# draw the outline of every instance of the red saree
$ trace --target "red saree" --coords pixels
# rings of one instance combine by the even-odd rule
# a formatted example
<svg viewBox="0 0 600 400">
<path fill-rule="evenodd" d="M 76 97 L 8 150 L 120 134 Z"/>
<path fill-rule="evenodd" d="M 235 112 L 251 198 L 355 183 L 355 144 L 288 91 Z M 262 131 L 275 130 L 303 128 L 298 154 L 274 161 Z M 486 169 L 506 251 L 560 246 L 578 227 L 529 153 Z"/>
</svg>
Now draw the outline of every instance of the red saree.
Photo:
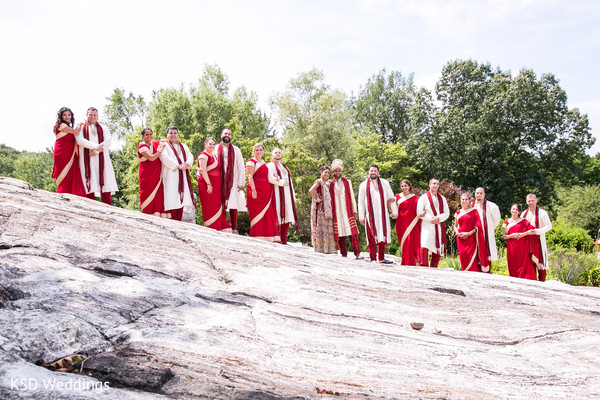
<svg viewBox="0 0 600 400">
<path fill-rule="evenodd" d="M 137 152 L 139 159 L 139 169 L 138 173 L 139 179 L 140 205 L 143 213 L 161 216 L 165 214 L 164 205 L 164 192 L 161 174 L 161 162 L 159 158 L 152 161 L 147 160 L 140 151 L 142 148 L 146 147 L 150 154 L 155 154 L 160 143 L 154 140 L 150 146 L 143 142 L 138 145 Z"/>
<path fill-rule="evenodd" d="M 456 225 L 459 233 L 469 232 L 476 228 L 475 233 L 465 238 L 461 238 L 457 236 L 457 244 L 461 268 L 463 270 L 482 272 L 490 272 L 490 262 L 488 258 L 483 229 L 477 209 L 473 208 L 467 210 L 458 209 L 456 213 Z"/>
<path fill-rule="evenodd" d="M 60 130 L 59 123 L 54 127 L 54 131 L 56 138 L 53 154 L 54 163 L 52 175 L 52 178 L 56 179 L 57 188 L 56 193 L 69 193 L 80 196 L 86 197 L 86 193 L 81 174 L 79 164 L 78 146 L 74 135 Z"/>
<path fill-rule="evenodd" d="M 253 165 L 255 169 L 253 175 L 253 179 L 256 189 L 257 198 L 255 200 L 252 195 L 253 191 L 249 183 L 247 187 L 247 206 L 251 225 L 249 236 L 271 241 L 280 241 L 275 205 L 273 185 L 269 182 L 268 177 L 269 172 L 268 168 L 264 162 L 259 166 L 257 166 L 257 161 L 252 158 L 248 160 L 247 165 Z"/>
<path fill-rule="evenodd" d="M 534 235 L 523 237 L 519 239 L 507 239 L 507 263 L 510 276 L 534 280 L 537 280 L 536 265 L 532 258 L 539 259 L 540 250 L 538 237 Z M 516 222 L 511 219 L 505 220 L 504 225 L 506 234 L 523 233 L 536 228 L 523 218 L 519 218 Z"/>
<path fill-rule="evenodd" d="M 398 206 L 398 217 L 395 223 L 397 236 L 402 254 L 402 258 L 401 265 L 420 265 L 420 248 L 421 220 L 417 216 L 417 207 L 418 197 L 412 193 L 405 197 L 401 194 L 396 194 L 396 199 Z"/>
<path fill-rule="evenodd" d="M 206 158 L 207 162 L 206 170 L 212 187 L 212 193 L 208 194 L 208 185 L 201 174 L 198 180 L 198 188 L 204 223 L 204 226 L 217 230 L 231 229 L 225 215 L 224 206 L 221 196 L 221 178 L 220 165 L 216 158 L 204 151 L 198 155 L 198 166 L 200 169 L 200 158 Z"/>
</svg>

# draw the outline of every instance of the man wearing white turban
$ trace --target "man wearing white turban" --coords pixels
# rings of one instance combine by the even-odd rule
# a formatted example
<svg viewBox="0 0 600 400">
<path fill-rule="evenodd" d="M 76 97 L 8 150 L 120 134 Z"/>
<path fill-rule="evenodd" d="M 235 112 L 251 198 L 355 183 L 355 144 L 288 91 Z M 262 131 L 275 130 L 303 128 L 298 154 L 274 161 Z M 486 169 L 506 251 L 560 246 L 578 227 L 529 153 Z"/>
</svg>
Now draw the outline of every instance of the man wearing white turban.
<svg viewBox="0 0 600 400">
<path fill-rule="evenodd" d="M 350 181 L 342 177 L 343 163 L 340 159 L 336 159 L 332 162 L 331 169 L 334 176 L 329 185 L 332 209 L 333 225 L 336 243 L 343 257 L 347 257 L 346 237 L 350 237 L 356 259 L 360 259 L 360 245 L 356 220 L 358 216 L 357 211 L 356 202 L 352 186 Z"/>
</svg>

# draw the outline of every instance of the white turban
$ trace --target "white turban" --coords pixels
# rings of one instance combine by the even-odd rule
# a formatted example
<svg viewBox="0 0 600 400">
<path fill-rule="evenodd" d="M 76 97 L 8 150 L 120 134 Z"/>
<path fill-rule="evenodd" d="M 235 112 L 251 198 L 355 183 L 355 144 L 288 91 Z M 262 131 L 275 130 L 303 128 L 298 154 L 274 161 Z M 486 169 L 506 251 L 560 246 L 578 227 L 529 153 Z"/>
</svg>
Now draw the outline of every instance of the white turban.
<svg viewBox="0 0 600 400">
<path fill-rule="evenodd" d="M 337 168 L 340 168 L 342 171 L 343 169 L 343 161 L 339 159 L 334 159 L 332 163 L 331 168 L 332 171 Z"/>
</svg>

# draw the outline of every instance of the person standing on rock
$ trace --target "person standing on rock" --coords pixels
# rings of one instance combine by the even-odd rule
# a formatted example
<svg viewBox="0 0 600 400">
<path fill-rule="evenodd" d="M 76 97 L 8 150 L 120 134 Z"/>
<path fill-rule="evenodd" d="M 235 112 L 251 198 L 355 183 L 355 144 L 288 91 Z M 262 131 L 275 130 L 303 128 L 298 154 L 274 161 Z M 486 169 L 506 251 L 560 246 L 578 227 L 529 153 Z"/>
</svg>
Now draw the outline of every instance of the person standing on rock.
<svg viewBox="0 0 600 400">
<path fill-rule="evenodd" d="M 321 178 L 317 179 L 308 191 L 312 198 L 311 209 L 311 239 L 315 252 L 329 254 L 333 254 L 337 253 L 336 242 L 334 238 L 331 199 L 329 188 L 329 179 L 330 169 L 327 165 L 320 168 L 320 174 Z"/>
<path fill-rule="evenodd" d="M 398 211 L 398 217 L 395 224 L 397 237 L 402 254 L 401 265 L 420 265 L 420 251 L 421 221 L 417 213 L 417 208 L 418 198 L 412 191 L 412 183 L 407 179 L 403 179 L 400 184 L 402 192 L 396 195 Z"/>
<path fill-rule="evenodd" d="M 52 178 L 56 179 L 57 193 L 68 193 L 84 197 L 86 197 L 86 191 L 83 182 L 79 164 L 80 153 L 79 152 L 79 145 L 89 148 L 97 152 L 103 148 L 100 145 L 92 143 L 84 139 L 81 134 L 81 130 L 82 122 L 75 126 L 74 115 L 70 109 L 66 107 L 62 107 L 57 114 L 57 120 L 54 127 L 55 139 L 53 154 L 54 165 L 53 166 Z"/>
<path fill-rule="evenodd" d="M 98 124 L 98 110 L 91 106 L 87 111 L 86 120 L 81 129 L 82 135 L 84 139 L 98 146 L 98 150 L 91 150 L 81 143 L 79 146 L 79 165 L 86 192 L 88 198 L 93 199 L 100 197 L 102 201 L 107 204 L 112 205 L 112 196 L 118 189 L 114 171 L 109 153 L 111 142 L 111 136 L 107 128 Z"/>
<path fill-rule="evenodd" d="M 479 213 L 473 206 L 471 195 L 467 192 L 461 193 L 461 208 L 456 211 L 453 228 L 456 235 L 457 247 L 461 269 L 465 271 L 490 272 L 490 263 L 489 258 L 485 244 L 483 228 Z"/>
<path fill-rule="evenodd" d="M 221 175 L 221 197 L 223 205 L 223 209 L 229 211 L 229 216 L 232 232 L 237 234 L 237 220 L 238 210 L 242 209 L 245 205 L 244 197 L 245 173 L 244 160 L 240 149 L 231 143 L 232 137 L 232 131 L 226 127 L 221 134 L 221 142 L 218 144 L 214 153 L 218 161 Z"/>
<path fill-rule="evenodd" d="M 162 163 L 159 158 L 166 144 L 165 142 L 152 141 L 153 137 L 153 131 L 149 128 L 143 128 L 141 133 L 142 141 L 138 146 L 137 153 L 139 160 L 139 169 L 138 173 L 140 198 L 140 207 L 143 213 L 157 216 L 168 217 L 164 209 L 164 192 L 161 174 Z"/>
<path fill-rule="evenodd" d="M 329 188 L 331 200 L 334 234 L 336 243 L 343 257 L 347 257 L 346 237 L 350 237 L 351 243 L 356 259 L 361 259 L 360 252 L 359 234 L 356 220 L 358 217 L 355 198 L 351 182 L 342 176 L 343 168 L 343 164 L 342 160 L 336 159 L 332 161 L 331 170 L 334 176 L 329 184 Z"/>
<path fill-rule="evenodd" d="M 537 280 L 536 267 L 539 260 L 539 240 L 535 232 L 536 228 L 527 220 L 519 216 L 522 211 L 520 205 L 515 203 L 511 207 L 511 218 L 505 221 L 502 228 L 503 238 L 506 239 L 506 255 L 508 270 L 510 276 L 533 280 Z"/>
<path fill-rule="evenodd" d="M 279 178 L 274 188 L 275 205 L 279 223 L 280 243 L 287 244 L 288 231 L 290 224 L 294 224 L 297 232 L 299 231 L 298 226 L 298 221 L 296 209 L 295 194 L 289 169 L 282 162 L 282 152 L 278 147 L 272 150 L 272 161 L 267 164 L 271 174 L 278 176 Z"/>
<path fill-rule="evenodd" d="M 165 148 L 160 155 L 160 159 L 163 165 L 162 170 L 162 175 L 164 190 L 165 211 L 171 212 L 172 219 L 182 221 L 184 208 L 185 207 L 192 210 L 196 207 L 193 195 L 192 186 L 189 171 L 191 169 L 194 159 L 187 145 L 179 141 L 178 136 L 178 128 L 170 125 L 167 129 L 167 140 Z"/>
<path fill-rule="evenodd" d="M 273 242 L 280 242 L 277 216 L 274 201 L 274 186 L 278 184 L 279 177 L 271 173 L 263 159 L 262 160 L 265 150 L 263 143 L 258 143 L 253 146 L 253 153 L 254 157 L 247 160 L 246 165 L 246 169 L 248 176 L 248 186 L 247 188 L 248 200 L 247 206 L 250 220 L 250 229 L 249 236 Z"/>
<path fill-rule="evenodd" d="M 365 226 L 369 255 L 372 262 L 376 261 L 383 264 L 392 264 L 393 262 L 385 259 L 385 250 L 387 243 L 391 243 L 391 229 L 388 211 L 392 213 L 392 218 L 397 219 L 398 212 L 394 194 L 388 181 L 379 177 L 379 168 L 375 163 L 369 166 L 369 177 L 359 185 L 358 206 L 358 214 L 361 225 Z"/>
<path fill-rule="evenodd" d="M 417 205 L 417 213 L 420 217 L 422 221 L 421 230 L 421 261 L 422 265 L 437 268 L 441 257 L 446 253 L 447 240 L 445 222 L 448 218 L 450 214 L 447 202 L 444 196 L 440 195 L 438 192 L 440 181 L 434 177 L 429 180 L 429 186 L 430 190 L 419 198 Z M 429 254 L 431 254 L 431 261 L 429 264 Z"/>
<path fill-rule="evenodd" d="M 537 238 L 534 235 L 534 240 L 539 240 L 539 251 L 540 257 L 537 262 L 538 278 L 539 281 L 545 281 L 546 275 L 546 271 L 548 268 L 548 252 L 545 235 L 548 232 L 552 229 L 552 224 L 547 212 L 537 206 L 538 200 L 535 194 L 531 193 L 527 195 L 526 200 L 528 207 L 520 216 L 530 222 L 529 223 L 535 227 L 535 234 Z"/>
<path fill-rule="evenodd" d="M 217 230 L 232 232 L 226 218 L 221 195 L 221 177 L 219 163 L 215 156 L 215 140 L 211 137 L 205 138 L 205 149 L 197 156 L 198 166 L 198 172 L 200 176 L 198 180 L 198 189 L 200 201 L 202 208 L 202 214 L 204 222 L 204 226 Z"/>
<path fill-rule="evenodd" d="M 501 220 L 501 215 L 498 206 L 485 198 L 485 191 L 482 187 L 478 187 L 475 191 L 475 200 L 472 205 L 478 211 L 480 218 L 484 236 L 485 245 L 490 263 L 498 260 L 498 256 L 495 235 L 495 229 L 499 224 Z"/>
</svg>

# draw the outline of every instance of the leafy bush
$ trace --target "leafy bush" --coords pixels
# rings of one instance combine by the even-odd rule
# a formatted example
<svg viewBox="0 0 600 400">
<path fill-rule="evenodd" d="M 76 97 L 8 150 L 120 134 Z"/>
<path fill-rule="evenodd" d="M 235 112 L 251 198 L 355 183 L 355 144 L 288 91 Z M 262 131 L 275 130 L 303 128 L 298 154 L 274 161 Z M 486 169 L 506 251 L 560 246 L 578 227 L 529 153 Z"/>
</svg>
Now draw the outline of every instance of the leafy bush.
<svg viewBox="0 0 600 400">
<path fill-rule="evenodd" d="M 579 252 L 572 249 L 557 248 L 549 255 L 549 270 L 551 275 L 562 282 L 572 285 L 598 286 L 600 283 L 600 268 L 599 261 L 595 254 Z"/>
<path fill-rule="evenodd" d="M 587 185 L 585 186 L 576 186 L 568 188 L 561 187 L 557 190 L 558 200 L 560 205 L 557 209 L 558 215 L 558 219 L 564 220 L 577 227 L 585 229 L 589 235 L 595 235 L 600 227 L 600 185 Z"/>
<path fill-rule="evenodd" d="M 561 219 L 559 219 L 553 223 L 553 228 L 546 235 L 546 239 L 549 250 L 557 249 L 561 248 L 566 249 L 575 249 L 579 251 L 589 251 L 593 246 L 593 241 L 592 239 L 585 229 L 576 227 L 568 223 Z"/>
</svg>

